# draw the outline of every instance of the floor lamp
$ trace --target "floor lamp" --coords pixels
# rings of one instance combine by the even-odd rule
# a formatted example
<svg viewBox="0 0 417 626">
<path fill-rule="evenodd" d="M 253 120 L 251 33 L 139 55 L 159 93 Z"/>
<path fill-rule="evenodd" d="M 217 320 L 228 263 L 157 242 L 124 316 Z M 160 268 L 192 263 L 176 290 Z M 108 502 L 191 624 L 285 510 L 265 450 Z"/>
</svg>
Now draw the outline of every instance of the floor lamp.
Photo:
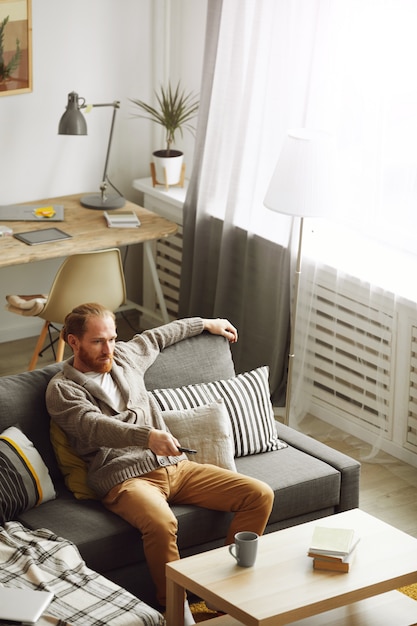
<svg viewBox="0 0 417 626">
<path fill-rule="evenodd" d="M 288 425 L 290 420 L 291 397 L 295 351 L 296 323 L 297 310 L 300 286 L 304 217 L 322 217 L 330 214 L 332 201 L 332 186 L 334 178 L 331 170 L 334 162 L 331 153 L 331 136 L 325 132 L 303 128 L 289 131 L 287 135 L 264 201 L 266 207 L 276 212 L 300 218 L 300 222 L 298 246 L 294 284 L 293 304 L 291 308 L 291 322 L 285 412 L 284 423 Z"/>
</svg>

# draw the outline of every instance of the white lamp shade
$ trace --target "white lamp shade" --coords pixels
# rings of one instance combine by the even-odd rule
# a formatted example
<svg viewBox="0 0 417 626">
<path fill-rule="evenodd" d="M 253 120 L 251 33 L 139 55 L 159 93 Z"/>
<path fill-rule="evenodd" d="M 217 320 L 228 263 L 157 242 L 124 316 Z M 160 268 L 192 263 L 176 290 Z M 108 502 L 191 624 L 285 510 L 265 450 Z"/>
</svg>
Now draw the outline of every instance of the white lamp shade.
<svg viewBox="0 0 417 626">
<path fill-rule="evenodd" d="M 319 217 L 329 215 L 332 209 L 334 177 L 334 160 L 333 147 L 330 135 L 322 131 L 305 129 L 289 130 L 279 158 L 264 201 L 266 207 L 276 212 L 293 216 L 306 217 Z"/>
</svg>

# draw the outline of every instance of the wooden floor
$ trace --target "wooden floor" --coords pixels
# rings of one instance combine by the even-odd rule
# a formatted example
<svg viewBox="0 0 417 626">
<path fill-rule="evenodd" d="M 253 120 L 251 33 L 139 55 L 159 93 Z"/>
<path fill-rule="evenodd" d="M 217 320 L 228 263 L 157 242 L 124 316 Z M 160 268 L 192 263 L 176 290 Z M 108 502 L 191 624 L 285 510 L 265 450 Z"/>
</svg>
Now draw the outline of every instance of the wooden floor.
<svg viewBox="0 0 417 626">
<path fill-rule="evenodd" d="M 360 440 L 314 418 L 308 416 L 302 423 L 302 431 L 361 462 L 361 475 L 360 508 L 417 538 L 417 469 L 384 453 L 379 453 L 375 458 L 369 459 L 370 446 Z M 31 338 L 0 344 L 0 375 L 2 376 L 26 370 L 37 338 Z M 136 332 L 140 332 L 138 314 L 134 311 L 117 314 L 118 339 L 127 340 Z M 52 350 L 48 350 L 39 360 L 38 368 L 53 362 Z"/>
<path fill-rule="evenodd" d="M 360 508 L 376 517 L 417 538 L 417 468 L 401 461 L 383 452 L 379 452 L 375 457 L 369 458 L 371 451 L 370 445 L 332 426 L 312 417 L 308 417 L 303 420 L 301 427 L 302 431 L 361 462 Z"/>
</svg>

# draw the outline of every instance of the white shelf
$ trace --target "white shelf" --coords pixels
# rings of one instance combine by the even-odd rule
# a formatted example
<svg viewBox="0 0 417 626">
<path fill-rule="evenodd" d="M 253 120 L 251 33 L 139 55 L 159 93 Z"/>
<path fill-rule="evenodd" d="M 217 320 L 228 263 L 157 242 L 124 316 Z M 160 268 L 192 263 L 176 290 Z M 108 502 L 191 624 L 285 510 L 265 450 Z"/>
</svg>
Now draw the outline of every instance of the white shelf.
<svg viewBox="0 0 417 626">
<path fill-rule="evenodd" d="M 185 180 L 184 187 L 171 186 L 167 191 L 162 185 L 154 187 L 152 182 L 152 178 L 145 178 L 137 179 L 133 181 L 133 187 L 138 190 L 143 192 L 148 195 L 168 203 L 173 206 L 182 209 L 185 199 L 188 186 L 188 180 Z"/>
</svg>

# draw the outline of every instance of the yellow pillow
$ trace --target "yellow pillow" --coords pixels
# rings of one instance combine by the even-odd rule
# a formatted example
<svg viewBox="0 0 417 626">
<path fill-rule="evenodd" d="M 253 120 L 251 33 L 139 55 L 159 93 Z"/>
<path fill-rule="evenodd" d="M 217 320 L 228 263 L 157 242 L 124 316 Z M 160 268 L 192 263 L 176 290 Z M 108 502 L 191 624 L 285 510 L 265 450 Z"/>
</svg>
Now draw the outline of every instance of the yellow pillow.
<svg viewBox="0 0 417 626">
<path fill-rule="evenodd" d="M 58 465 L 64 477 L 65 483 L 67 487 L 74 495 L 78 499 L 98 499 L 97 495 L 90 488 L 87 483 L 87 467 L 84 461 L 75 454 L 69 443 L 65 432 L 51 419 L 50 426 L 50 432 L 51 442 L 57 459 Z"/>
</svg>

